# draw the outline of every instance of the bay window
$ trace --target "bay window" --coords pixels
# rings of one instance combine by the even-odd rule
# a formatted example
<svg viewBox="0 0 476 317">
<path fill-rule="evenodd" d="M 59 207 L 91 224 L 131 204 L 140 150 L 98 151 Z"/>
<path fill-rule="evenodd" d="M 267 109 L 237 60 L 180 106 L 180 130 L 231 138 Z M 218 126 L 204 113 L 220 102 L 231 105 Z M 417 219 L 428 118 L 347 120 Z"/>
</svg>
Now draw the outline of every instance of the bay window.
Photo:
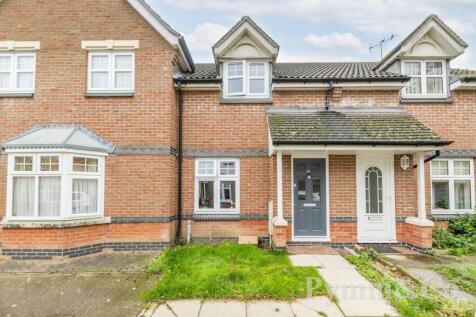
<svg viewBox="0 0 476 317">
<path fill-rule="evenodd" d="M 89 52 L 88 71 L 88 92 L 134 92 L 134 79 L 135 73 L 134 58 L 134 53 L 128 52 Z"/>
<path fill-rule="evenodd" d="M 0 53 L 0 93 L 34 93 L 35 81 L 35 61 L 36 57 L 35 53 L 18 53 Z"/>
<path fill-rule="evenodd" d="M 231 159 L 198 159 L 195 165 L 195 211 L 200 213 L 233 212 L 239 212 L 239 161 Z"/>
<path fill-rule="evenodd" d="M 104 157 L 70 153 L 8 153 L 8 194 L 7 203 L 8 217 L 15 220 L 55 220 L 102 216 L 103 210 Z"/>
<path fill-rule="evenodd" d="M 228 62 L 224 64 L 224 97 L 259 97 L 264 98 L 269 97 L 269 62 L 251 61 L 234 61 L 232 62 Z"/>
<path fill-rule="evenodd" d="M 446 62 L 442 61 L 412 61 L 403 61 L 402 64 L 403 74 L 409 76 L 410 80 L 407 84 L 402 93 L 403 97 L 412 98 L 442 98 L 447 97 Z"/>
<path fill-rule="evenodd" d="M 439 159 L 431 162 L 432 199 L 432 208 L 433 212 L 454 213 L 458 213 L 471 211 L 474 206 L 474 190 L 473 161 L 470 159 Z"/>
</svg>

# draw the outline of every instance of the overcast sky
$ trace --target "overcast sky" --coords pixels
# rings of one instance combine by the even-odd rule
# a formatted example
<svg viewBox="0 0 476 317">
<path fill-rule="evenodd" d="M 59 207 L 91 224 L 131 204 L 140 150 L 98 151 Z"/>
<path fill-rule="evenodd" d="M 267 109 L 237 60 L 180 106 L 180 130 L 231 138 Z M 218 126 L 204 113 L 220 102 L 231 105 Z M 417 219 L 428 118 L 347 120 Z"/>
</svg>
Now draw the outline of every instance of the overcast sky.
<svg viewBox="0 0 476 317">
<path fill-rule="evenodd" d="M 147 0 L 152 7 L 173 27 L 185 35 L 187 43 L 196 62 L 209 62 L 213 60 L 211 46 L 244 15 L 248 15 L 274 39 L 281 46 L 278 61 L 284 62 L 315 61 L 376 61 L 380 59 L 380 50 L 376 49 L 370 52 L 369 47 L 394 34 L 395 38 L 384 46 L 384 53 L 400 42 L 405 36 L 430 14 L 437 14 L 468 43 L 469 47 L 464 54 L 453 61 L 452 66 L 476 69 L 476 0 L 307 0 Z"/>
</svg>

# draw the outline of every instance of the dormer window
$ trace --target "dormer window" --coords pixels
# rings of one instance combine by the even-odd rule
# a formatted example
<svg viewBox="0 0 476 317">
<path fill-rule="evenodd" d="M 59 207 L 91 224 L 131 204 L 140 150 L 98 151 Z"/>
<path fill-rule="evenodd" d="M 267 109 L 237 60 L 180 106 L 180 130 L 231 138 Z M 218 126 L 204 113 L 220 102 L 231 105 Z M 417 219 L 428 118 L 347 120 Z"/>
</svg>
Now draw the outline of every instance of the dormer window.
<svg viewBox="0 0 476 317">
<path fill-rule="evenodd" d="M 224 98 L 247 97 L 253 98 L 257 97 L 264 98 L 269 98 L 269 63 L 260 61 L 233 61 L 224 63 Z"/>
<path fill-rule="evenodd" d="M 404 98 L 447 98 L 447 92 L 446 65 L 445 61 L 419 61 L 405 60 L 402 65 L 403 73 L 411 78 L 404 89 L 402 94 Z"/>
</svg>

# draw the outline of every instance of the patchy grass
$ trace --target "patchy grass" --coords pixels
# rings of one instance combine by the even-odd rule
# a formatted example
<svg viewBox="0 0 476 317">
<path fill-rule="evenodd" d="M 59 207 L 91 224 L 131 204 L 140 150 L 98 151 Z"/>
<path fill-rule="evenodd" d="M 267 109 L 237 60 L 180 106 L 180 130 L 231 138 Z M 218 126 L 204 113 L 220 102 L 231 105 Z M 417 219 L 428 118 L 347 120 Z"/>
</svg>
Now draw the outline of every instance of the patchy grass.
<svg viewBox="0 0 476 317">
<path fill-rule="evenodd" d="M 467 263 L 454 263 L 450 265 L 436 265 L 430 266 L 431 269 L 436 271 L 444 276 L 449 280 L 454 283 L 463 290 L 464 290 L 476 296 L 476 265 Z"/>
<path fill-rule="evenodd" d="M 413 286 L 412 288 L 405 285 L 401 284 L 391 277 L 376 269 L 373 263 L 372 256 L 367 253 L 364 253 L 359 256 L 352 255 L 348 255 L 347 259 L 356 266 L 357 270 L 376 287 L 380 289 L 384 295 L 403 317 L 422 317 L 445 316 L 456 316 L 467 317 L 474 316 L 473 308 L 457 304 L 441 296 L 435 290 L 418 288 Z"/>
<path fill-rule="evenodd" d="M 218 246 L 204 245 L 189 245 L 167 250 L 158 258 L 150 263 L 148 270 L 152 273 L 159 273 L 160 277 L 155 286 L 143 296 L 144 300 L 161 300 L 195 298 L 206 299 L 237 299 L 241 300 L 262 299 L 271 299 L 288 300 L 307 295 L 307 281 L 309 277 L 313 278 L 313 295 L 327 294 L 327 286 L 315 268 L 293 267 L 290 262 L 287 253 L 283 252 L 262 250 L 254 246 L 244 245 L 222 244 Z"/>
</svg>

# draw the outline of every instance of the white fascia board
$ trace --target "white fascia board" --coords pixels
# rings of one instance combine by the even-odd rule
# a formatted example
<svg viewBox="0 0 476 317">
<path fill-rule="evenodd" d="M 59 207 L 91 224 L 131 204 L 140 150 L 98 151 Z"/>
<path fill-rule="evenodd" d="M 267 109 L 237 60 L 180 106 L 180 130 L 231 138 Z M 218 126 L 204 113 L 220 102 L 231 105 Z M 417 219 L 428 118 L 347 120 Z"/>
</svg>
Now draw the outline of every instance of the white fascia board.
<svg viewBox="0 0 476 317">
<path fill-rule="evenodd" d="M 180 34 L 177 32 L 172 32 L 164 23 L 164 22 L 151 12 L 151 9 L 145 7 L 141 1 L 137 0 L 127 0 L 130 5 L 160 34 L 173 48 L 179 50 L 180 54 L 180 63 L 182 67 L 190 71 L 193 68 L 189 64 L 186 56 L 181 47 L 179 42 Z"/>
<path fill-rule="evenodd" d="M 182 83 L 180 88 L 184 91 L 189 91 L 218 90 L 218 92 L 221 88 L 221 85 L 218 83 L 201 83 L 197 82 L 199 83 Z M 175 84 L 176 88 L 177 87 L 179 85 Z"/>
<path fill-rule="evenodd" d="M 0 51 L 33 51 L 40 50 L 40 41 L 0 41 Z"/>
<path fill-rule="evenodd" d="M 21 148 L 15 149 L 17 148 L 14 148 L 10 149 L 5 149 L 4 152 L 8 154 L 27 153 L 35 153 L 33 154 L 42 153 L 66 153 L 77 154 L 88 155 L 101 156 L 105 157 L 109 155 L 109 154 L 105 152 L 93 151 L 79 150 L 63 148 Z"/>
<path fill-rule="evenodd" d="M 476 81 L 466 82 L 462 82 L 459 80 L 451 84 L 450 85 L 450 89 L 451 91 L 456 90 L 476 90 Z"/>
<path fill-rule="evenodd" d="M 391 150 L 396 151 L 415 152 L 420 151 L 431 151 L 442 150 L 442 147 L 432 146 L 402 146 L 398 145 L 392 146 L 374 146 L 344 145 L 331 145 L 327 146 L 319 145 L 284 145 L 280 146 L 272 145 L 273 154 L 274 153 L 279 150 L 288 152 L 297 151 L 348 151 L 387 151 Z"/>
</svg>

